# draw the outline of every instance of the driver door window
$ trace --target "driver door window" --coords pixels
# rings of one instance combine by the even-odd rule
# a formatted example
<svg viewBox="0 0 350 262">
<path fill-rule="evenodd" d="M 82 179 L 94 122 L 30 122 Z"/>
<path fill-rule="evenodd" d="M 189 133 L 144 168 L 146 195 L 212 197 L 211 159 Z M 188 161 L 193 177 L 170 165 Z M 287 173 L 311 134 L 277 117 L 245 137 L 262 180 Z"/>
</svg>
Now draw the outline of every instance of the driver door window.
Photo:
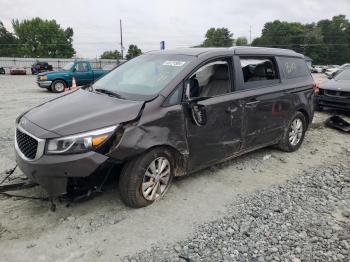
<svg viewBox="0 0 350 262">
<path fill-rule="evenodd" d="M 77 72 L 86 72 L 90 71 L 88 69 L 88 67 L 87 63 L 78 63 L 75 68 Z"/>
<path fill-rule="evenodd" d="M 225 60 L 216 60 L 208 63 L 198 69 L 190 78 L 190 97 L 213 97 L 223 95 L 231 92 L 231 86 L 232 86 L 230 74 L 230 69 L 229 62 Z"/>
</svg>

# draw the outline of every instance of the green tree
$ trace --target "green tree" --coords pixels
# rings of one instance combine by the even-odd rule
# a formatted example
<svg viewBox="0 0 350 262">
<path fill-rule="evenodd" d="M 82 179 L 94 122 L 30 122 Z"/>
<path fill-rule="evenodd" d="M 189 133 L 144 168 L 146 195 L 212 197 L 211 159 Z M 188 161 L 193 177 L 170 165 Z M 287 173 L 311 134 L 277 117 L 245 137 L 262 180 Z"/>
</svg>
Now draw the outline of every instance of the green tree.
<svg viewBox="0 0 350 262">
<path fill-rule="evenodd" d="M 236 40 L 236 45 L 239 46 L 246 46 L 248 45 L 248 41 L 246 37 L 238 37 Z"/>
<path fill-rule="evenodd" d="M 227 28 L 211 28 L 206 32 L 205 39 L 202 46 L 205 47 L 228 47 L 232 46 L 234 40 L 233 37 L 232 39 L 233 35 Z"/>
<path fill-rule="evenodd" d="M 130 46 L 129 44 L 128 52 L 126 56 L 126 59 L 131 59 L 142 54 L 142 50 L 137 47 L 137 45 L 131 44 Z"/>
<path fill-rule="evenodd" d="M 291 49 L 304 54 L 312 58 L 314 64 L 341 64 L 350 61 L 350 21 L 343 15 L 333 16 L 332 20 L 322 20 L 316 23 L 307 24 L 283 22 L 278 20 L 272 22 L 266 23 L 263 29 L 261 37 L 257 38 L 253 41 L 252 45 L 257 46 L 278 47 Z"/>
<path fill-rule="evenodd" d="M 113 50 L 115 51 L 107 51 L 103 52 L 103 54 L 99 57 L 102 59 L 121 59 L 122 57 L 121 58 L 121 53 L 117 50 Z"/>
<path fill-rule="evenodd" d="M 41 57 L 64 58 L 71 58 L 75 53 L 72 43 L 73 32 L 73 28 L 62 29 L 60 25 L 54 20 L 44 20 L 40 18 L 35 18 L 31 19 L 26 19 L 21 21 L 17 20 L 12 21 L 13 28 L 20 44 L 18 51 L 21 56 L 28 57 Z"/>
<path fill-rule="evenodd" d="M 0 22 L 0 57 L 3 56 L 3 57 L 10 56 L 16 56 L 17 54 L 17 42 L 18 44 L 16 37 L 6 29 L 1 21 Z"/>
<path fill-rule="evenodd" d="M 262 31 L 262 36 L 254 40 L 252 44 L 254 46 L 263 46 L 281 48 L 285 48 L 292 49 L 298 52 L 303 52 L 303 48 L 305 31 L 305 26 L 300 23 L 295 23 L 283 22 L 278 20 L 274 20 L 276 21 L 266 23 Z"/>
<path fill-rule="evenodd" d="M 317 23 L 317 27 L 318 27 L 322 35 L 322 61 L 326 61 L 330 64 L 342 64 L 350 61 L 350 24 L 348 19 L 343 15 L 333 16 L 332 20 L 322 20 Z"/>
</svg>

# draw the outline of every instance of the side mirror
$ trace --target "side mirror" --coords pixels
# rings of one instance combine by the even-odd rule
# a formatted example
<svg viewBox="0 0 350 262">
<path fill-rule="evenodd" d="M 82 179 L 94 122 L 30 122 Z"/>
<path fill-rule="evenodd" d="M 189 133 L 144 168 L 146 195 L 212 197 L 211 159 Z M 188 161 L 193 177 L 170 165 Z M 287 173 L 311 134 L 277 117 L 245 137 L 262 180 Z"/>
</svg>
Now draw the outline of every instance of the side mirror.
<svg viewBox="0 0 350 262">
<path fill-rule="evenodd" d="M 202 126 L 206 124 L 207 122 L 207 117 L 206 108 L 205 106 L 198 103 L 199 102 L 207 99 L 210 97 L 191 97 L 191 87 L 190 80 L 185 81 L 185 99 L 187 103 L 189 108 L 189 112 L 193 122 L 198 126 Z"/>
<path fill-rule="evenodd" d="M 207 122 L 207 115 L 205 106 L 200 104 L 194 103 L 192 105 L 191 103 L 190 109 L 193 121 L 197 126 L 202 126 L 206 124 Z"/>
</svg>

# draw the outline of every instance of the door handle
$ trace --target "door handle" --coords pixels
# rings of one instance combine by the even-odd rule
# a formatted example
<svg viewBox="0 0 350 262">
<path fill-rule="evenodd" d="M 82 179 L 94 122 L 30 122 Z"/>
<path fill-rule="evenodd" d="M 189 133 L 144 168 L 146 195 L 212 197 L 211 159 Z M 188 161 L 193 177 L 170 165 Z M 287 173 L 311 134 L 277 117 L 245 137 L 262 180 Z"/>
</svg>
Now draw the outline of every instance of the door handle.
<svg viewBox="0 0 350 262">
<path fill-rule="evenodd" d="M 234 108 L 228 107 L 225 111 L 228 113 L 232 114 L 237 111 L 237 109 L 239 108 L 235 107 Z"/>
</svg>

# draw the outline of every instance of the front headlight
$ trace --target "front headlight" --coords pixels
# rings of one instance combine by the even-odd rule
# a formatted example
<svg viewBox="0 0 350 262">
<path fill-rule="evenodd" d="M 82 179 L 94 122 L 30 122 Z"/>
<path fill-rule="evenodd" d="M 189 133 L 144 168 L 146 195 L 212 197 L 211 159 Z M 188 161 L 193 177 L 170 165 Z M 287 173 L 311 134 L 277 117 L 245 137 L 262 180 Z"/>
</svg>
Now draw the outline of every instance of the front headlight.
<svg viewBox="0 0 350 262">
<path fill-rule="evenodd" d="M 97 148 L 105 142 L 113 133 L 116 130 L 117 126 L 113 126 L 105 128 L 80 134 L 59 138 L 51 139 L 47 141 L 46 150 L 46 154 L 70 154 L 83 153 Z"/>
<path fill-rule="evenodd" d="M 43 81 L 47 80 L 47 76 L 46 75 L 42 75 L 41 77 L 40 75 L 40 80 Z"/>
</svg>

